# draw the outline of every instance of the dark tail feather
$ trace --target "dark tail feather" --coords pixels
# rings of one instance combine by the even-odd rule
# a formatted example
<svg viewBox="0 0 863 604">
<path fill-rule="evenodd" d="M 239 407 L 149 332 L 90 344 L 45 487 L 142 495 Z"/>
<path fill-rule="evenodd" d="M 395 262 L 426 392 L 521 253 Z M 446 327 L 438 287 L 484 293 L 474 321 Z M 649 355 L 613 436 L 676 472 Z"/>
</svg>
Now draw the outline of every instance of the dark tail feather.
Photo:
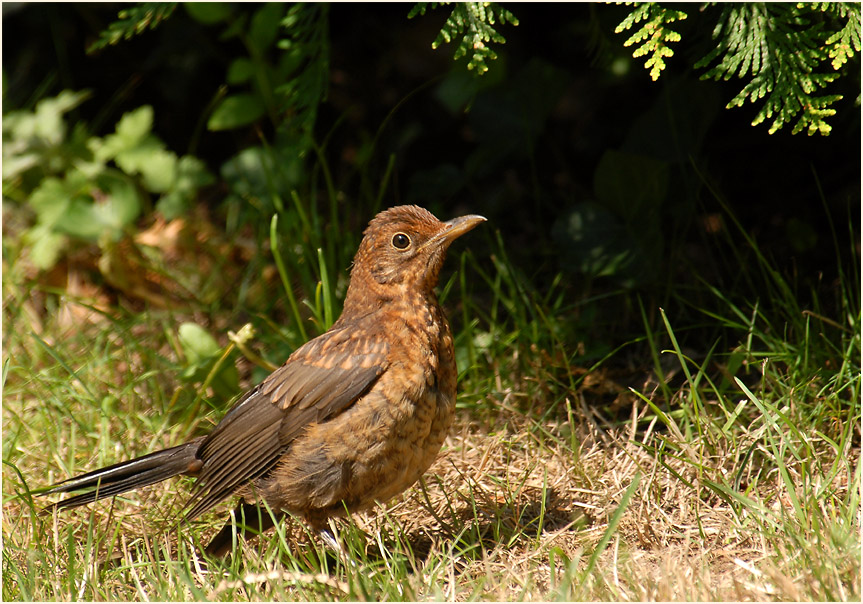
<svg viewBox="0 0 863 604">
<path fill-rule="evenodd" d="M 132 460 L 111 465 L 64 481 L 53 486 L 42 494 L 63 493 L 87 489 L 89 491 L 65 499 L 48 506 L 46 510 L 69 508 L 85 505 L 100 499 L 132 490 L 168 479 L 177 475 L 195 473 L 199 465 L 196 454 L 203 436 L 182 445 L 155 452 Z"/>
</svg>

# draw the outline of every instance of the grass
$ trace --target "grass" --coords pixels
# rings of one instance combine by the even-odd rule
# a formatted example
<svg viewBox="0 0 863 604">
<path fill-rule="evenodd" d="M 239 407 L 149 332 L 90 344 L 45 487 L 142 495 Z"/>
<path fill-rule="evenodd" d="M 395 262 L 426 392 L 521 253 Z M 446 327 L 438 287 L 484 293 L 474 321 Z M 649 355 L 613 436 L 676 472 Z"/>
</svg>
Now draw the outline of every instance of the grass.
<svg viewBox="0 0 863 604">
<path fill-rule="evenodd" d="M 326 233 L 314 213 L 295 199 L 296 217 L 260 229 L 253 251 L 274 243 L 275 269 L 261 250 L 207 278 L 194 301 L 164 309 L 113 300 L 72 267 L 63 286 L 52 287 L 28 273 L 20 249 L 4 238 L 3 480 L 3 600 L 32 600 L 846 600 L 860 600 L 860 336 L 859 273 L 842 273 L 838 308 L 802 307 L 791 287 L 750 240 L 755 255 L 729 258 L 754 283 L 768 283 L 767 295 L 759 299 L 701 282 L 696 296 L 675 292 L 663 309 L 639 300 L 642 334 L 592 357 L 581 352 L 576 331 L 596 305 L 620 303 L 620 299 L 574 299 L 559 278 L 541 293 L 509 262 L 499 236 L 487 229 L 488 258 L 479 256 L 479 231 L 452 253 L 441 296 L 455 329 L 461 381 L 457 420 L 440 456 L 421 483 L 390 503 L 337 524 L 349 563 L 325 549 L 297 520 L 245 545 L 240 554 L 206 568 L 195 552 L 221 525 L 228 507 L 187 524 L 173 522 L 191 482 L 174 481 L 61 514 L 42 515 L 33 491 L 72 474 L 163 447 L 208 430 L 230 404 L 212 385 L 225 366 L 237 366 L 244 387 L 256 383 L 297 344 L 327 328 L 344 293 L 347 263 L 360 228 L 330 206 L 332 222 Z M 202 325 L 221 342 L 218 359 L 196 372 L 176 329 L 185 320 Z M 243 247 L 240 229 L 210 243 L 213 255 Z M 251 321 L 257 334 L 234 349 L 226 334 Z M 703 316 L 700 346 L 678 316 Z M 215 295 L 227 283 L 238 284 L 226 298 Z"/>
</svg>

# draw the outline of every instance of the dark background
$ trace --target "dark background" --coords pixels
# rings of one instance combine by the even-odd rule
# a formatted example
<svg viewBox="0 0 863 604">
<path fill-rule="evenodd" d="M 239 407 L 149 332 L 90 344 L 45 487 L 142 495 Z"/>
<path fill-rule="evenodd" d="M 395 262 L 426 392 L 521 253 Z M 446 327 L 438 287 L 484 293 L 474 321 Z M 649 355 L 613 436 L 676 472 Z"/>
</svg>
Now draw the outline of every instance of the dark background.
<svg viewBox="0 0 863 604">
<path fill-rule="evenodd" d="M 790 125 L 769 136 L 768 125 L 750 126 L 759 106 L 724 109 L 744 83 L 700 81 L 692 65 L 712 48 L 710 33 L 715 22 L 693 5 L 680 5 L 690 17 L 677 25 L 683 39 L 657 83 L 622 44 L 630 33 L 612 33 L 630 7 L 588 4 L 506 4 L 521 24 L 496 26 L 506 38 L 489 73 L 476 82 L 453 57 L 454 43 L 430 48 L 450 9 L 443 7 L 409 20 L 410 5 L 343 3 L 330 6 L 331 75 L 327 100 L 318 112 L 316 134 L 323 138 L 341 117 L 326 150 L 343 203 L 362 226 L 371 214 L 360 198 L 356 158 L 391 113 L 377 146 L 370 174 L 380 176 L 389 154 L 396 154 L 395 172 L 384 205 L 419 202 L 444 218 L 463 212 L 482 213 L 501 234 L 513 263 L 540 293 L 560 274 L 573 299 L 609 292 L 623 292 L 618 302 L 599 305 L 586 328 L 600 338 L 619 342 L 644 328 L 632 315 L 632 293 L 658 304 L 680 295 L 700 277 L 731 294 L 757 298 L 757 282 L 744 291 L 728 246 L 748 245 L 729 217 L 734 217 L 793 285 L 803 304 L 816 293 L 828 302 L 835 293 L 838 266 L 859 263 L 860 162 L 859 60 L 829 91 L 841 94 L 831 136 L 792 135 Z M 85 50 L 116 17 L 123 4 L 3 4 L 4 113 L 67 89 L 91 89 L 95 95 L 72 114 L 101 136 L 111 132 L 122 114 L 146 103 L 155 106 L 155 132 L 174 152 L 198 155 L 217 176 L 221 165 L 240 150 L 274 134 L 267 124 L 224 132 L 207 132 L 205 109 L 223 83 L 228 62 L 243 51 L 238 42 L 219 40 L 220 27 L 198 24 L 181 7 L 158 28 L 88 56 Z M 595 179 L 600 161 L 608 151 L 622 151 L 663 163 L 669 175 L 667 192 L 647 209 L 612 208 L 617 228 L 605 236 L 603 219 L 581 232 L 567 226 L 568 217 L 585 202 L 597 202 Z M 584 266 L 584 248 L 604 239 L 609 249 L 639 249 L 629 266 L 598 276 Z M 201 198 L 217 210 L 223 193 L 217 184 Z M 472 100 L 468 111 L 445 104 L 460 95 Z M 677 317 L 686 320 L 686 306 L 680 305 Z M 255 5 L 240 5 L 236 10 L 253 11 Z M 470 245 L 482 257 L 481 242 Z M 724 210 L 714 192 L 729 205 Z"/>
</svg>

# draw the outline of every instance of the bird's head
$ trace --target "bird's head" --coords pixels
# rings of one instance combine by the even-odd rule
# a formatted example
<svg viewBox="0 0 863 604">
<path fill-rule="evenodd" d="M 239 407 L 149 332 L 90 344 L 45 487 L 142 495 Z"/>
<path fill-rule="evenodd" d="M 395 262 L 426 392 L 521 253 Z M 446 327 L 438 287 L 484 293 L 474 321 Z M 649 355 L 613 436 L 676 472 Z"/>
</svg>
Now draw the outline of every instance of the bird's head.
<svg viewBox="0 0 863 604">
<path fill-rule="evenodd" d="M 369 223 L 354 259 L 350 283 L 345 304 L 346 308 L 360 296 L 393 299 L 410 292 L 427 293 L 435 287 L 448 248 L 455 239 L 471 230 L 486 219 L 477 215 L 467 215 L 445 222 L 439 220 L 427 210 L 413 205 L 395 206 L 380 213 Z"/>
</svg>

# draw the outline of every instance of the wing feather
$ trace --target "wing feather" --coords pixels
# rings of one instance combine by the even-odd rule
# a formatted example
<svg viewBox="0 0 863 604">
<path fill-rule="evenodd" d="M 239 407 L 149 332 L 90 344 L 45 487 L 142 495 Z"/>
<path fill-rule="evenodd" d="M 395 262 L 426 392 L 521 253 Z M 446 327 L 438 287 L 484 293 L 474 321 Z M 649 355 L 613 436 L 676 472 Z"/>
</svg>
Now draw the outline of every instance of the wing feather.
<svg viewBox="0 0 863 604">
<path fill-rule="evenodd" d="M 349 408 L 371 388 L 386 368 L 387 347 L 385 343 L 368 344 L 368 340 L 349 337 L 353 331 L 343 328 L 332 330 L 299 348 L 284 365 L 240 399 L 204 441 L 198 451 L 198 456 L 203 462 L 196 485 L 196 491 L 188 503 L 188 517 L 197 516 L 232 494 L 242 485 L 263 475 L 272 469 L 293 441 L 308 425 L 325 421 Z"/>
</svg>

